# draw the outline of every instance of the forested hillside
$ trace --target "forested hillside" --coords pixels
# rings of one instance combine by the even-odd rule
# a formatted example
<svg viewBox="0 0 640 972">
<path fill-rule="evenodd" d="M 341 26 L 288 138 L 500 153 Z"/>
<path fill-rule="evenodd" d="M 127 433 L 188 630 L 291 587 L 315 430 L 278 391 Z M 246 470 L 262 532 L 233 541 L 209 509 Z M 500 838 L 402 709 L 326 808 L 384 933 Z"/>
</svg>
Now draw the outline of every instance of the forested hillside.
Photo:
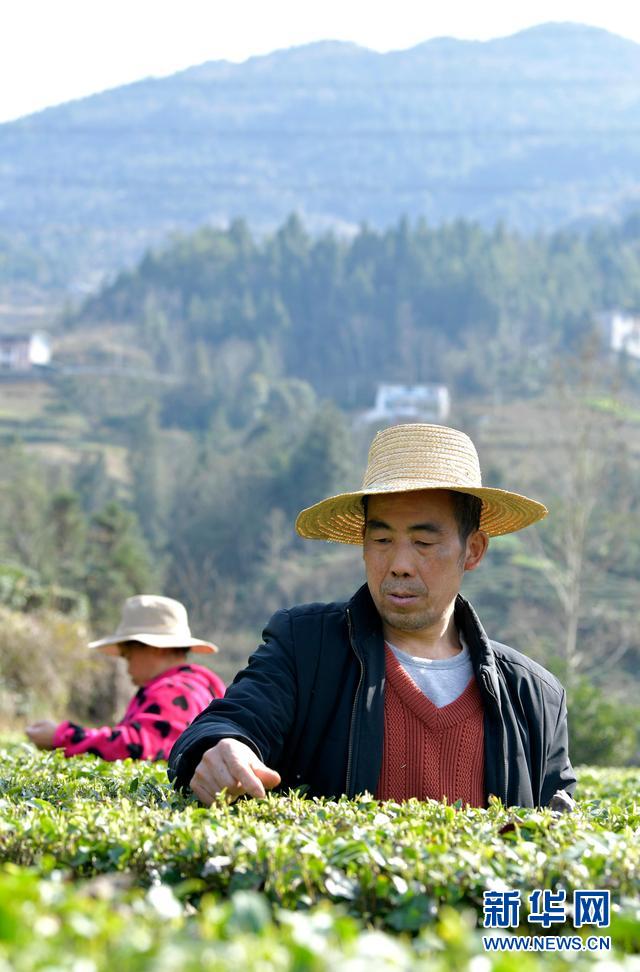
<svg viewBox="0 0 640 972">
<path fill-rule="evenodd" d="M 86 288 L 106 270 L 122 267 L 172 230 L 224 224 L 240 215 L 261 231 L 272 229 L 295 209 L 315 231 L 331 226 L 351 233 L 364 221 L 381 228 L 404 214 L 438 224 L 464 216 L 490 226 L 501 220 L 525 231 L 624 216 L 638 201 L 637 174 L 640 163 L 640 116 L 636 92 L 640 77 L 640 47 L 599 29 L 572 24 L 548 24 L 505 38 L 479 43 L 442 38 L 406 50 L 380 54 L 346 43 L 324 42 L 253 58 L 244 63 L 210 62 L 165 79 L 150 79 L 67 104 L 0 126 L 0 199 L 4 229 L 17 251 L 5 264 L 19 278 L 20 250 L 33 249 L 42 278 Z"/>
<path fill-rule="evenodd" d="M 0 384 L 0 434 L 3 438 L 0 598 L 9 612 L 47 612 L 81 621 L 101 633 L 116 621 L 121 597 L 142 590 L 160 590 L 187 602 L 194 628 L 223 647 L 214 664 L 229 679 L 252 651 L 271 612 L 292 602 L 347 598 L 363 580 L 359 548 L 301 541 L 293 530 L 295 515 L 305 505 L 359 483 L 373 428 L 360 421 L 379 382 L 446 381 L 453 401 L 449 423 L 470 433 L 478 446 L 486 484 L 515 489 L 546 502 L 551 516 L 530 530 L 493 541 L 487 562 L 464 585 L 493 636 L 512 644 L 560 672 L 571 688 L 573 746 L 583 761 L 625 762 L 638 755 L 637 676 L 640 660 L 636 605 L 640 558 L 640 373 L 636 359 L 609 353 L 597 313 L 612 306 L 636 310 L 640 302 L 640 223 L 631 215 L 622 226 L 535 237 L 460 222 L 438 229 L 404 221 L 385 232 L 364 228 L 351 242 L 331 234 L 315 237 L 293 216 L 274 234 L 259 239 L 239 220 L 226 231 L 204 229 L 153 252 L 57 322 L 53 369 L 40 382 Z M 41 684 L 25 702 L 20 664 L 14 662 L 5 709 L 36 706 L 49 697 Z M 18 619 L 6 618 L 4 652 L 9 653 L 22 629 Z M 61 627 L 60 643 L 74 643 L 78 633 Z"/>
<path fill-rule="evenodd" d="M 560 232 L 547 237 L 527 237 L 501 227 L 490 232 L 463 220 L 438 229 L 402 221 L 384 232 L 363 228 L 350 242 L 334 234 L 311 236 L 298 218 L 292 217 L 275 233 L 260 241 L 238 220 L 227 230 L 204 229 L 148 254 L 135 269 L 125 272 L 67 317 L 66 327 L 78 332 L 100 325 L 94 361 L 107 359 L 104 326 L 117 342 L 113 325 L 134 327 L 135 340 L 127 338 L 129 363 L 141 362 L 166 376 L 217 377 L 220 360 L 233 360 L 242 373 L 238 409 L 247 409 L 260 392 L 256 376 L 303 379 L 318 393 L 348 408 L 370 406 L 378 382 L 446 381 L 460 397 L 491 394 L 498 385 L 503 396 L 538 394 L 548 386 L 551 366 L 560 354 L 575 351 L 598 330 L 598 313 L 613 308 L 640 308 L 640 218 L 632 214 L 621 227 L 598 227 L 585 234 Z M 227 379 L 190 383 L 188 403 L 181 404 L 178 392 L 165 395 L 167 422 L 188 426 L 208 421 L 221 397 L 229 401 L 235 374 L 223 371 Z M 193 399 L 202 400 L 202 410 L 194 415 Z"/>
</svg>

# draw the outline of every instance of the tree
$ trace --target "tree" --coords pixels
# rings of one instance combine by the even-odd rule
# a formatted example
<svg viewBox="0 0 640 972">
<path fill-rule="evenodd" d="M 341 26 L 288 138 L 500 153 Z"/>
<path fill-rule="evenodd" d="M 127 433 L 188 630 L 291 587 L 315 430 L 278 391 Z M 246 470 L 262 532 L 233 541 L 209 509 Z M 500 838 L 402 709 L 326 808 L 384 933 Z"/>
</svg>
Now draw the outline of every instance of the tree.
<svg viewBox="0 0 640 972">
<path fill-rule="evenodd" d="M 52 558 L 45 573 L 51 581 L 66 587 L 77 589 L 81 586 L 87 538 L 87 520 L 80 503 L 80 499 L 77 493 L 67 490 L 54 494 L 49 505 L 48 526 L 51 536 Z"/>
<path fill-rule="evenodd" d="M 545 477 L 554 486 L 549 502 L 551 517 L 536 531 L 527 531 L 526 542 L 539 558 L 538 564 L 559 605 L 562 632 L 560 656 L 563 662 L 569 688 L 580 672 L 596 674 L 600 678 L 633 649 L 640 647 L 635 616 L 637 574 L 624 568 L 620 552 L 628 543 L 638 519 L 638 473 L 629 456 L 629 437 L 615 393 L 605 399 L 609 406 L 604 409 L 601 389 L 606 386 L 602 364 L 589 347 L 579 360 L 565 361 L 565 368 L 573 365 L 572 382 L 561 389 L 553 405 L 553 425 L 547 436 L 545 454 Z"/>
<path fill-rule="evenodd" d="M 621 703 L 583 677 L 576 679 L 568 696 L 569 749 L 573 765 L 583 764 L 613 766 L 624 766 L 640 758 L 640 707 Z"/>
<path fill-rule="evenodd" d="M 45 472 L 20 444 L 15 444 L 4 451 L 0 476 L 0 483 L 2 487 L 2 519 L 0 527 L 0 549 L 2 557 L 40 572 L 47 566 L 50 555 L 50 538 L 47 527 L 47 519 L 50 491 Z"/>
<path fill-rule="evenodd" d="M 165 540 L 165 498 L 162 487 L 162 460 L 156 402 L 146 406 L 131 424 L 129 459 L 133 482 L 134 509 L 144 536 L 154 551 L 159 551 Z"/>
<path fill-rule="evenodd" d="M 280 484 L 282 499 L 282 508 L 292 513 L 336 492 L 345 485 L 350 468 L 350 442 L 344 418 L 340 411 L 331 403 L 324 403 L 310 422 L 306 433 L 291 455 L 286 474 Z"/>
<path fill-rule="evenodd" d="M 89 599 L 91 618 L 94 625 L 109 626 L 117 622 L 124 598 L 141 593 L 149 593 L 155 586 L 156 580 L 149 552 L 134 514 L 115 502 L 111 502 L 106 507 L 91 518 L 88 540 L 88 556 L 85 589 Z"/>
<path fill-rule="evenodd" d="M 113 481 L 109 477 L 104 452 L 100 451 L 81 459 L 73 473 L 73 486 L 75 493 L 79 496 L 84 512 L 90 514 L 97 512 L 115 498 L 115 490 Z"/>
</svg>

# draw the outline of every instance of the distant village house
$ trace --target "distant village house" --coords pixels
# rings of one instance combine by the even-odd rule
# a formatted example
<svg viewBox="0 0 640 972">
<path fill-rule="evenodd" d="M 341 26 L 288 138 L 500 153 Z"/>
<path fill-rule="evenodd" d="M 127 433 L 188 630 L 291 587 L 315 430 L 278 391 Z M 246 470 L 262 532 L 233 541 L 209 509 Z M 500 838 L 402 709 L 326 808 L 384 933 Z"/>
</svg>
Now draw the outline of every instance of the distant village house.
<svg viewBox="0 0 640 972">
<path fill-rule="evenodd" d="M 378 385 L 374 407 L 361 415 L 359 421 L 365 423 L 393 424 L 405 422 L 444 422 L 450 413 L 450 398 L 447 386 L 438 384 L 403 385 L 397 384 Z"/>
<path fill-rule="evenodd" d="M 623 353 L 640 360 L 640 316 L 627 314 L 620 311 L 610 311 L 599 316 L 605 332 L 605 339 L 610 350 L 619 353 Z"/>
<path fill-rule="evenodd" d="M 0 371 L 7 372 L 22 372 L 29 371 L 36 367 L 49 365 L 51 358 L 51 348 L 48 336 L 42 333 L 34 333 L 32 334 L 10 334 L 0 335 Z"/>
</svg>

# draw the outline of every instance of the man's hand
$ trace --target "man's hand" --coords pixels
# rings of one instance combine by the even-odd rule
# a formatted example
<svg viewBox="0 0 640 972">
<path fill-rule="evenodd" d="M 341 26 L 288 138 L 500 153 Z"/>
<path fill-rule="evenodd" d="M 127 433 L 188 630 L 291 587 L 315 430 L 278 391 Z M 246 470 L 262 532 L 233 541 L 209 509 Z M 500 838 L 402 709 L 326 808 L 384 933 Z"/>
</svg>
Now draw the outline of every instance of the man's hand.
<svg viewBox="0 0 640 972">
<path fill-rule="evenodd" d="M 25 731 L 31 742 L 41 749 L 50 750 L 54 748 L 53 743 L 54 736 L 57 724 L 50 720 L 41 720 L 27 727 Z"/>
<path fill-rule="evenodd" d="M 557 790 L 551 799 L 549 805 L 552 811 L 559 813 L 565 813 L 573 811 L 576 807 L 576 803 L 566 791 L 562 790 Z"/>
<path fill-rule="evenodd" d="M 249 746 L 235 739 L 224 739 L 205 752 L 190 782 L 190 787 L 201 802 L 209 807 L 217 795 L 223 788 L 232 799 L 244 794 L 260 798 L 265 797 L 265 791 L 271 789 L 280 783 L 281 777 L 276 771 L 264 765 Z"/>
</svg>

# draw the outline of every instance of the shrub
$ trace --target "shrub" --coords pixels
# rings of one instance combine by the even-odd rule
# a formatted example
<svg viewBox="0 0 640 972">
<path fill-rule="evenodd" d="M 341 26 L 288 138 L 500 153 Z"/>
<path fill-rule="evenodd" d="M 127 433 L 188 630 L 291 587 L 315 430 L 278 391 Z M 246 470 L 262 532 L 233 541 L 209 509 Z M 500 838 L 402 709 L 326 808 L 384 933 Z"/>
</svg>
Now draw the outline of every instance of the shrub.
<svg viewBox="0 0 640 972">
<path fill-rule="evenodd" d="M 113 662 L 91 654 L 87 648 L 89 633 L 86 623 L 50 610 L 32 613 L 16 612 L 0 605 L 0 705 L 5 725 L 24 719 L 74 717 L 80 720 L 91 718 L 111 718 L 116 700 L 110 696 L 114 673 Z"/>
</svg>

